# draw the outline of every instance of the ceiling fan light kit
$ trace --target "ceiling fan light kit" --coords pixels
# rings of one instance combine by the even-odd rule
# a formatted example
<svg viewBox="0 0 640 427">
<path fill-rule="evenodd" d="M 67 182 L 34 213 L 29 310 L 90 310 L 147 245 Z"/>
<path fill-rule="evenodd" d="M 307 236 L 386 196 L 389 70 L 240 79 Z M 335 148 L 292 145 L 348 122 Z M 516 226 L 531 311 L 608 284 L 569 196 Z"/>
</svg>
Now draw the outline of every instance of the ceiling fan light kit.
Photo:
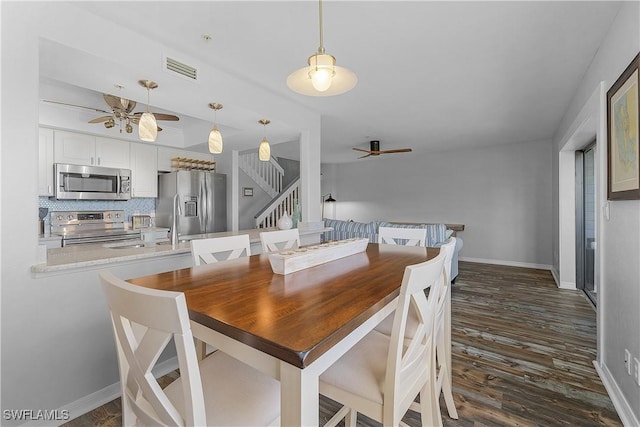
<svg viewBox="0 0 640 427">
<path fill-rule="evenodd" d="M 223 108 L 223 105 L 218 103 L 210 103 L 209 107 L 214 110 L 214 125 L 210 132 L 208 139 L 208 145 L 210 153 L 214 154 L 218 154 L 222 153 L 223 149 L 223 141 L 222 136 L 217 126 L 217 111 Z"/>
<path fill-rule="evenodd" d="M 262 119 L 258 122 L 263 125 L 265 129 L 265 134 L 260 144 L 258 152 L 259 152 L 259 161 L 269 161 L 271 156 L 270 151 L 270 146 L 266 136 L 266 126 L 271 122 L 266 119 Z"/>
<path fill-rule="evenodd" d="M 352 89 L 356 86 L 358 80 L 356 74 L 349 70 L 335 65 L 336 61 L 334 56 L 325 53 L 323 42 L 322 0 L 319 0 L 319 26 L 320 44 L 317 52 L 309 57 L 307 61 L 308 66 L 300 69 L 290 74 L 287 79 L 287 86 L 292 90 L 303 95 L 314 96 L 330 96 L 342 94 Z"/>
</svg>

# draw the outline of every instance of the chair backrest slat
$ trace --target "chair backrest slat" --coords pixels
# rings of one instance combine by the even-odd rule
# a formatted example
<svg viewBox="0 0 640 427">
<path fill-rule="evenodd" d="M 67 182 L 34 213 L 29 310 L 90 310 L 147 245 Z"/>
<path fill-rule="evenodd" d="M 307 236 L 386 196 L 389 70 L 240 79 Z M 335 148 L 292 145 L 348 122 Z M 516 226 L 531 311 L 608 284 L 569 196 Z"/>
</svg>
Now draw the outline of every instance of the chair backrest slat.
<svg viewBox="0 0 640 427">
<path fill-rule="evenodd" d="M 194 265 L 199 266 L 204 261 L 205 264 L 213 263 L 226 260 L 239 258 L 245 252 L 247 257 L 251 255 L 250 244 L 250 240 L 248 235 L 239 235 L 235 236 L 230 236 L 215 238 L 191 240 L 191 251 Z"/>
<path fill-rule="evenodd" d="M 290 249 L 297 249 L 300 245 L 300 238 L 298 229 L 291 229 L 287 230 L 281 230 L 265 232 L 260 232 L 260 237 L 263 253 L 271 252 L 275 252 Z"/>
<path fill-rule="evenodd" d="M 391 244 L 396 245 L 401 244 L 405 246 L 426 246 L 426 228 L 411 228 L 389 227 L 380 226 L 378 232 L 378 244 Z"/>
</svg>

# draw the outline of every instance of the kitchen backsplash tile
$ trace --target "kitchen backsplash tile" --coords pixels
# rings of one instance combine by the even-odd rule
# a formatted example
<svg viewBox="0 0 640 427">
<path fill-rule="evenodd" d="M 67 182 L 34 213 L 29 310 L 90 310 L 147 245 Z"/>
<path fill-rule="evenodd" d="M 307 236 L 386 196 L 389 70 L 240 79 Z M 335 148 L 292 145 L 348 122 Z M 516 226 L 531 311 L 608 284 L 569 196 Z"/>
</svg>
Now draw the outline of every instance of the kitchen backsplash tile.
<svg viewBox="0 0 640 427">
<path fill-rule="evenodd" d="M 155 216 L 155 198 L 136 198 L 125 201 L 83 201 L 61 200 L 54 200 L 47 197 L 39 197 L 39 207 L 44 208 L 48 208 L 49 212 L 54 211 L 64 211 L 123 210 L 125 211 L 125 217 L 127 222 L 131 222 L 131 215 L 150 215 Z"/>
</svg>

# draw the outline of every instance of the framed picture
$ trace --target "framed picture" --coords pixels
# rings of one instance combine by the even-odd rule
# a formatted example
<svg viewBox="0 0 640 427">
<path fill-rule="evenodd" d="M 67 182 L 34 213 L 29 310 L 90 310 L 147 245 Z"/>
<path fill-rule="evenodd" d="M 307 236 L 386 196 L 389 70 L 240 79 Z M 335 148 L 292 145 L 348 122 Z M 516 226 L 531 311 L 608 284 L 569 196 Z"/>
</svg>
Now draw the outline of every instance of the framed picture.
<svg viewBox="0 0 640 427">
<path fill-rule="evenodd" d="M 640 171 L 639 142 L 640 127 L 639 90 L 640 81 L 639 74 L 640 52 L 618 79 L 607 93 L 607 147 L 608 169 L 608 200 L 625 200 L 640 199 Z"/>
<path fill-rule="evenodd" d="M 243 187 L 243 196 L 253 197 L 253 188 L 251 187 Z"/>
</svg>

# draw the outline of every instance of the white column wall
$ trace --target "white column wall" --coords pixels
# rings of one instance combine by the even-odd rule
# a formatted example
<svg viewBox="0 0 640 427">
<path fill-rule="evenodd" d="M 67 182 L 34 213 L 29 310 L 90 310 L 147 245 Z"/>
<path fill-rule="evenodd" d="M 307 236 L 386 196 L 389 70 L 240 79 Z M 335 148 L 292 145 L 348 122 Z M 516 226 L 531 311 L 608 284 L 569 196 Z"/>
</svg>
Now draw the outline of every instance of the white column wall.
<svg viewBox="0 0 640 427">
<path fill-rule="evenodd" d="M 140 65 L 140 75 L 147 75 L 148 68 L 142 64 L 145 59 L 153 62 L 157 69 L 156 57 L 148 58 L 135 49 L 110 49 L 114 45 L 125 45 L 134 39 L 140 41 L 130 29 L 120 28 L 69 3 L 61 2 L 1 2 L 2 58 L 1 198 L 2 205 L 0 245 L 1 261 L 1 353 L 2 409 L 34 409 L 51 410 L 68 408 L 78 402 L 89 402 L 118 381 L 113 337 L 97 277 L 97 270 L 35 278 L 29 271 L 37 259 L 37 181 L 38 173 L 37 160 L 39 109 L 39 39 L 43 37 L 75 48 L 80 51 Z M 319 199 L 319 116 L 252 84 L 235 81 L 227 87 L 245 91 L 236 95 L 229 94 L 227 104 L 236 102 L 243 107 L 248 106 L 260 111 L 274 111 L 272 117 L 308 130 L 306 154 L 302 169 L 308 168 L 306 175 L 309 201 Z M 115 272 L 122 277 L 131 277 L 187 265 L 165 262 L 136 263 L 115 267 Z M 309 217 L 319 217 L 318 202 L 312 207 L 308 200 Z M 150 51 L 157 54 L 161 49 L 148 39 Z M 3 420 L 2 425 L 12 425 L 10 421 Z M 82 64 L 64 64 L 66 68 Z"/>
</svg>

